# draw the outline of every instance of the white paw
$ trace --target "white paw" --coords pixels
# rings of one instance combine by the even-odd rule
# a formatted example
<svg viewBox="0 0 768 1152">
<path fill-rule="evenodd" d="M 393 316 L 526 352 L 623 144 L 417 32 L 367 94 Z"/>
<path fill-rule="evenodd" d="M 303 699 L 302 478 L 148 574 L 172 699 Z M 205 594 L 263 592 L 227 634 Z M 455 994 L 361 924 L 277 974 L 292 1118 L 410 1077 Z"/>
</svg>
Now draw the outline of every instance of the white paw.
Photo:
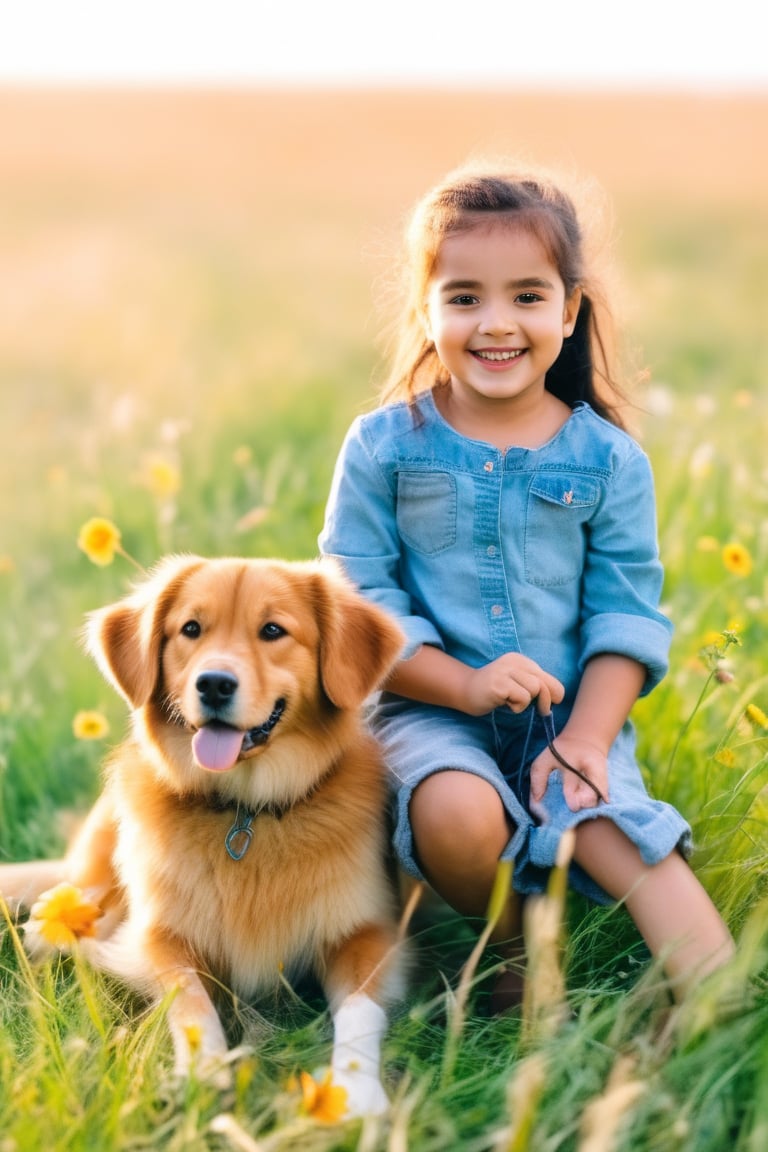
<svg viewBox="0 0 768 1152">
<path fill-rule="evenodd" d="M 347 1106 L 345 1116 L 350 1118 L 372 1115 L 383 1115 L 389 1110 L 390 1102 L 382 1084 L 378 1077 L 353 1067 L 340 1069 L 334 1066 L 332 1077 L 333 1084 L 345 1088 L 347 1092 Z"/>
</svg>

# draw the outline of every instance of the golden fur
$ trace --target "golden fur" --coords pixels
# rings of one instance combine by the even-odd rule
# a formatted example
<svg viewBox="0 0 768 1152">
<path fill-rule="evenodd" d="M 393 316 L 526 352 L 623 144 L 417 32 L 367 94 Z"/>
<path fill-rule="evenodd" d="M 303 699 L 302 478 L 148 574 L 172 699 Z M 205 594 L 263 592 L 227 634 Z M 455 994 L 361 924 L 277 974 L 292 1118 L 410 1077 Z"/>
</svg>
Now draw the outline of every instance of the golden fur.
<svg viewBox="0 0 768 1152">
<path fill-rule="evenodd" d="M 207 990 L 206 976 L 247 998 L 277 985 L 281 978 L 314 969 L 324 987 L 335 1021 L 334 1076 L 350 1090 L 350 1111 L 379 1111 L 387 1104 L 378 1081 L 378 1043 L 383 1025 L 380 1007 L 398 993 L 401 974 L 394 905 L 385 867 L 385 780 L 379 749 L 361 722 L 360 706 L 386 675 L 400 652 L 404 637 L 388 616 L 359 596 L 331 562 L 297 562 L 169 557 L 127 598 L 90 616 L 86 643 L 106 677 L 131 705 L 134 732 L 109 760 L 104 789 L 65 860 L 0 866 L 0 892 L 11 907 L 28 906 L 49 886 L 63 880 L 79 885 L 103 910 L 96 939 L 80 942 L 91 960 L 157 1000 L 174 992 L 168 1015 L 179 1073 L 185 1073 L 192 1059 L 219 1066 L 227 1052 L 223 1032 Z M 250 833 L 235 828 L 252 814 Z"/>
</svg>

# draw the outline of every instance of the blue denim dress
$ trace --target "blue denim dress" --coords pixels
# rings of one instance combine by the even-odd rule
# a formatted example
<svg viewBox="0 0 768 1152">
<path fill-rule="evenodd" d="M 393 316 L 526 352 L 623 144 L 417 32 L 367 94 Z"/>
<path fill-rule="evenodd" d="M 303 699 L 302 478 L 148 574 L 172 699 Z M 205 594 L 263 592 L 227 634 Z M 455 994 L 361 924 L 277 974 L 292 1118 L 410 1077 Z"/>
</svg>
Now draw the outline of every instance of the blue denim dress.
<svg viewBox="0 0 768 1152">
<path fill-rule="evenodd" d="M 395 403 L 358 418 L 347 434 L 337 462 L 319 545 L 322 554 L 335 556 L 363 594 L 395 615 L 406 635 L 405 659 L 427 643 L 476 668 L 508 652 L 524 653 L 565 684 L 565 699 L 554 711 L 558 731 L 567 719 L 587 660 L 604 652 L 628 656 L 646 667 L 645 695 L 666 673 L 672 625 L 658 608 L 663 579 L 657 544 L 654 490 L 649 460 L 636 441 L 580 403 L 554 438 L 538 448 L 499 448 L 462 436 L 446 422 L 428 392 L 412 405 Z M 404 869 L 418 876 L 407 809 L 413 788 L 431 772 L 452 768 L 476 772 L 496 787 L 516 829 L 503 855 L 515 858 L 515 887 L 524 892 L 541 890 L 564 828 L 598 816 L 611 818 L 638 846 L 646 863 L 657 863 L 675 849 L 690 852 L 690 828 L 674 808 L 649 797 L 635 758 L 633 728 L 628 721 L 609 752 L 610 804 L 574 813 L 564 803 L 560 773 L 553 771 L 541 810 L 532 814 L 528 801 L 529 765 L 544 745 L 544 735 L 533 709 L 519 717 L 502 708 L 481 719 L 384 694 L 372 710 L 371 724 L 384 745 L 398 812 L 394 844 Z M 609 897 L 576 868 L 572 884 L 601 902 Z"/>
</svg>

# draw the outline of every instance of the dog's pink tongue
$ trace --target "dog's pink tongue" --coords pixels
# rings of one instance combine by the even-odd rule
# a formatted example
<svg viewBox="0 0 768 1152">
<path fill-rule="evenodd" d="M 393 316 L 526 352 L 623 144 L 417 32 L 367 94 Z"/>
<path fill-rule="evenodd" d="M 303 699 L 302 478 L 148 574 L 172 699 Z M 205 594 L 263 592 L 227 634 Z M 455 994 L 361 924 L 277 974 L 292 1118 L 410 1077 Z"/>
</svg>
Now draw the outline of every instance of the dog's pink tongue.
<svg viewBox="0 0 768 1152">
<path fill-rule="evenodd" d="M 213 771 L 226 771 L 232 768 L 237 761 L 242 747 L 244 736 L 242 732 L 228 726 L 212 723 L 201 728 L 195 733 L 192 743 L 193 753 L 198 764 L 203 768 Z"/>
</svg>

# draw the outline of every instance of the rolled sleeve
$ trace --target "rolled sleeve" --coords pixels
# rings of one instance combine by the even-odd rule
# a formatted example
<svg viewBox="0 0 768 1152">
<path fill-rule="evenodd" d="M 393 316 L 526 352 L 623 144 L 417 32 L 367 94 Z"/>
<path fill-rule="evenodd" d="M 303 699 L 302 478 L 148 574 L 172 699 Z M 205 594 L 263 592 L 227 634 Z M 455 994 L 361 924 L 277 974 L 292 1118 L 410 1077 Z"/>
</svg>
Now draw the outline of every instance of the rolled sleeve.
<svg viewBox="0 0 768 1152">
<path fill-rule="evenodd" d="M 583 581 L 580 672 L 591 657 L 610 651 L 634 659 L 646 667 L 647 675 L 642 694 L 646 695 L 666 674 L 673 626 L 658 608 L 663 582 L 663 570 L 658 554 L 656 516 L 653 480 L 649 460 L 634 444 L 604 494 L 601 505 L 590 526 L 590 540 Z"/>
</svg>

